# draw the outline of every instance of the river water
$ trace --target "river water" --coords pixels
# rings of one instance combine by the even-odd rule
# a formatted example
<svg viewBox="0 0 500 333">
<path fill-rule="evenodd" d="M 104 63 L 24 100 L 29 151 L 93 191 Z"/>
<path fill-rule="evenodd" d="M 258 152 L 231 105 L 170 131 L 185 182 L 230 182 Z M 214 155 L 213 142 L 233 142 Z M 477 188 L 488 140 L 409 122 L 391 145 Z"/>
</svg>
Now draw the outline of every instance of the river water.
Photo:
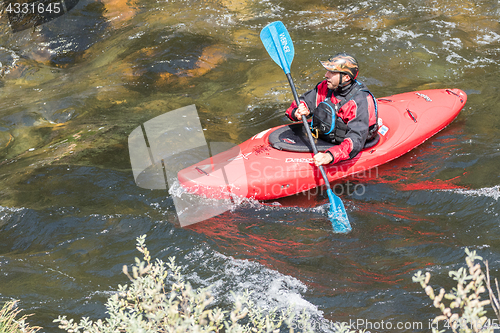
<svg viewBox="0 0 500 333">
<path fill-rule="evenodd" d="M 34 29 L 13 33 L 4 14 L 0 21 L 0 59 L 3 74 L 0 80 L 0 301 L 19 299 L 21 307 L 34 314 L 30 323 L 44 327 L 43 332 L 60 332 L 52 320 L 61 314 L 74 318 L 85 316 L 95 319 L 104 317 L 104 303 L 120 283 L 127 283 L 121 265 L 134 263 L 136 237 L 145 233 L 152 257 L 164 259 L 175 255 L 189 281 L 196 286 L 212 285 L 217 304 L 227 308 L 231 300 L 228 289 L 239 293 L 250 289 L 256 302 L 263 307 L 286 307 L 295 303 L 296 312 L 308 311 L 318 332 L 330 331 L 330 323 L 344 321 L 372 325 L 371 332 L 402 332 L 429 331 L 429 320 L 438 314 L 425 294 L 410 278 L 418 269 L 432 272 L 434 286 L 454 287 L 446 272 L 464 264 L 464 248 L 474 249 L 491 263 L 492 275 L 500 278 L 499 177 L 500 6 L 497 1 L 386 1 L 277 1 L 220 0 L 214 1 L 80 0 L 75 8 L 63 16 Z M 127 144 L 128 134 L 147 120 L 181 107 L 195 103 L 207 141 L 238 144 L 264 129 L 287 122 L 283 112 L 292 96 L 281 70 L 269 57 L 259 39 L 260 30 L 275 19 L 283 21 L 294 41 L 295 55 L 292 71 L 299 93 L 320 81 L 325 73 L 318 62 L 339 51 L 354 53 L 361 65 L 360 77 L 377 97 L 427 88 L 460 88 L 468 94 L 467 104 L 452 125 L 404 156 L 377 169 L 370 177 L 345 179 L 341 184 L 359 184 L 357 193 L 341 193 L 354 230 L 346 235 L 333 233 L 325 212 L 328 197 L 312 192 L 267 203 L 247 201 L 218 216 L 186 228 L 180 227 L 171 195 L 165 190 L 146 190 L 135 185 Z"/>
</svg>

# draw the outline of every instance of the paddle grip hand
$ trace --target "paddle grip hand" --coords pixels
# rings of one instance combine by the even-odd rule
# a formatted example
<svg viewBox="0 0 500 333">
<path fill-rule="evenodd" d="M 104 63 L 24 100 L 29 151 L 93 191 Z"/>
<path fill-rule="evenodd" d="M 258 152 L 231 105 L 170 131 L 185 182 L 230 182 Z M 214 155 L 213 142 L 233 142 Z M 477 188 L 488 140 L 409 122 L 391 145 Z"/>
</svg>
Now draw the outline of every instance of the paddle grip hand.
<svg viewBox="0 0 500 333">
<path fill-rule="evenodd" d="M 330 152 L 323 153 L 319 152 L 318 154 L 314 155 L 314 156 L 313 160 L 316 166 L 318 166 L 328 164 L 333 162 L 333 157 Z"/>
<path fill-rule="evenodd" d="M 310 113 L 310 112 L 305 103 L 300 103 L 298 107 L 295 111 L 295 115 L 294 113 L 296 119 L 300 120 L 302 116 L 303 115 L 307 117 Z"/>
</svg>

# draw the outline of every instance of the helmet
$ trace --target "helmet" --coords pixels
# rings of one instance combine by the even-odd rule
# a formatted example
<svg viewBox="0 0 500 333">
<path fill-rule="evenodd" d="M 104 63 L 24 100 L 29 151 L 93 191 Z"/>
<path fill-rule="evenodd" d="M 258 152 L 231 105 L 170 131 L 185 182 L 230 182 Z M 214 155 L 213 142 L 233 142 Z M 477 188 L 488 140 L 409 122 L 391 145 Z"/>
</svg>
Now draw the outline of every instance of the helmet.
<svg viewBox="0 0 500 333">
<path fill-rule="evenodd" d="M 329 58 L 327 61 L 319 61 L 328 71 L 337 72 L 349 75 L 353 81 L 357 77 L 359 70 L 359 66 L 357 60 L 352 56 L 346 53 L 339 53 Z"/>
</svg>

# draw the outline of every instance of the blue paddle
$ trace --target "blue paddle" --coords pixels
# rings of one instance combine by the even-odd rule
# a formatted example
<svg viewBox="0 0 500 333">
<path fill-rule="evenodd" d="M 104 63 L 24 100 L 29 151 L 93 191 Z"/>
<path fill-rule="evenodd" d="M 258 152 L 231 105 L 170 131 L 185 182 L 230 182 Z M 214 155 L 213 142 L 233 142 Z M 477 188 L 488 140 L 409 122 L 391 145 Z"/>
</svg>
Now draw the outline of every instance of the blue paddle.
<svg viewBox="0 0 500 333">
<path fill-rule="evenodd" d="M 294 55 L 294 50 L 293 43 L 287 30 L 282 22 L 276 21 L 263 28 L 260 34 L 261 41 L 272 59 L 282 68 L 286 75 L 293 93 L 296 104 L 300 105 L 299 99 L 290 72 L 290 68 Z M 344 205 L 341 199 L 333 193 L 323 166 L 318 166 L 325 183 L 330 204 L 330 209 L 328 215 L 335 232 L 346 233 L 352 230 Z M 302 115 L 302 121 L 315 156 L 318 151 L 306 120 L 306 116 Z"/>
</svg>

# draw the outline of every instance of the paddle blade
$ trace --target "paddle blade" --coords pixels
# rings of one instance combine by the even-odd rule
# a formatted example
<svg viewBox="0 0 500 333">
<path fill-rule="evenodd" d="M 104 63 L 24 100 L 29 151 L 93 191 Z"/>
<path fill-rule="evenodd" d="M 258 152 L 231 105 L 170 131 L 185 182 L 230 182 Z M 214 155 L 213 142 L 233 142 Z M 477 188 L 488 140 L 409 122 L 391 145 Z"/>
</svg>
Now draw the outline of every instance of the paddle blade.
<svg viewBox="0 0 500 333">
<path fill-rule="evenodd" d="M 330 202 L 330 209 L 328 215 L 329 218 L 332 223 L 332 226 L 335 232 L 342 233 L 347 233 L 352 230 L 345 208 L 342 201 L 339 197 L 335 195 L 331 189 L 328 189 L 327 192 Z"/>
<path fill-rule="evenodd" d="M 269 24 L 261 30 L 260 36 L 262 43 L 273 60 L 284 70 L 285 74 L 289 74 L 294 55 L 294 50 L 293 43 L 287 30 L 283 23 L 280 21 L 276 21 Z"/>
</svg>

